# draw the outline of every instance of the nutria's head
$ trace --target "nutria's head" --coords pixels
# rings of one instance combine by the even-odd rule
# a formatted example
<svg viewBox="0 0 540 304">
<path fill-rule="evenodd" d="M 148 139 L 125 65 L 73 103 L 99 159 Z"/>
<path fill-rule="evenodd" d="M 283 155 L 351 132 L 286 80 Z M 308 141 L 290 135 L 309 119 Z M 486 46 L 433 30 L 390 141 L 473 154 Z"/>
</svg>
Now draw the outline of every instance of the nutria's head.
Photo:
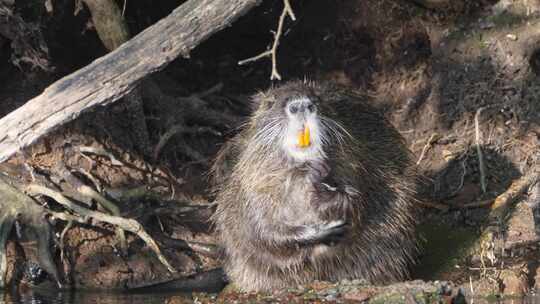
<svg viewBox="0 0 540 304">
<path fill-rule="evenodd" d="M 256 99 L 258 108 L 251 120 L 255 122 L 254 126 L 257 131 L 255 135 L 256 142 L 263 144 L 268 152 L 275 151 L 282 153 L 292 162 L 306 162 L 325 158 L 328 150 L 332 145 L 339 144 L 343 139 L 346 131 L 334 121 L 324 116 L 323 110 L 321 106 L 323 96 L 319 93 L 317 88 L 308 83 L 299 81 L 290 83 L 284 86 L 272 89 L 265 93 L 257 95 Z"/>
</svg>

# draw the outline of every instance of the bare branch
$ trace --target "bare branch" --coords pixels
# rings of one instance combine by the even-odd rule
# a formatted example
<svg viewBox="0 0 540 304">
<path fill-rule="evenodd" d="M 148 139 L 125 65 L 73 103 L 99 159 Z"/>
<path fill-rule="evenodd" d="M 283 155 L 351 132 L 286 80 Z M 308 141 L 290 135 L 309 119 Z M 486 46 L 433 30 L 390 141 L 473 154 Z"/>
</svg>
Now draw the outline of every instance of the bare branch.
<svg viewBox="0 0 540 304">
<path fill-rule="evenodd" d="M 475 120 L 475 133 L 476 147 L 479 164 L 480 180 L 481 188 L 483 193 L 487 192 L 486 171 L 485 166 L 484 159 L 481 146 L 482 141 L 480 127 L 479 119 L 481 114 L 487 107 L 480 107 L 476 112 L 474 122 Z"/>
<path fill-rule="evenodd" d="M 294 22 L 296 19 L 295 15 L 290 5 L 289 0 L 283 0 L 284 6 L 281 14 L 279 18 L 277 30 L 274 34 L 274 40 L 271 48 L 268 50 L 260 54 L 255 56 L 238 62 L 239 65 L 242 65 L 259 60 L 265 57 L 270 57 L 272 62 L 272 70 L 270 80 L 282 80 L 281 76 L 278 71 L 277 66 L 277 51 L 283 31 L 284 22 L 286 17 L 289 16 Z"/>
</svg>

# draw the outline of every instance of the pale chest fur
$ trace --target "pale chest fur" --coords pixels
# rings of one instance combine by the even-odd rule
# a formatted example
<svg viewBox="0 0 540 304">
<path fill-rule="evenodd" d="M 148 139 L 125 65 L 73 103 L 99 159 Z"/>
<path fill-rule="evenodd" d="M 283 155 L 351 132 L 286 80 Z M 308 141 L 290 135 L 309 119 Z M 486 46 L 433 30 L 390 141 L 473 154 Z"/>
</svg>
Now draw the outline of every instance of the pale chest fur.
<svg viewBox="0 0 540 304">
<path fill-rule="evenodd" d="M 272 183 L 268 183 L 266 189 L 273 188 L 269 193 L 271 193 L 272 207 L 270 212 L 275 220 L 281 222 L 294 226 L 312 224 L 320 222 L 319 216 L 315 213 L 311 202 L 314 194 L 314 188 L 312 184 L 302 172 L 290 170 L 287 174 L 281 175 L 281 179 L 275 179 Z"/>
</svg>

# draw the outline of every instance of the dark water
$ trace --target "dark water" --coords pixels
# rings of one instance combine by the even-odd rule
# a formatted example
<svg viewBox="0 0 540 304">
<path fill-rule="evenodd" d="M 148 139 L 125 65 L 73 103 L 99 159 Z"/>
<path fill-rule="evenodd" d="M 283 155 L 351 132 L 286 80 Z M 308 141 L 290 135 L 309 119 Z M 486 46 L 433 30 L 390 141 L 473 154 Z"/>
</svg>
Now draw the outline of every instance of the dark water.
<svg viewBox="0 0 540 304">
<path fill-rule="evenodd" d="M 196 298 L 193 298 L 190 294 L 174 293 L 132 293 L 110 292 L 92 292 L 90 291 L 64 292 L 41 290 L 37 291 L 33 290 L 28 290 L 21 293 L 12 293 L 8 292 L 0 293 L 0 304 L 91 304 L 129 304 L 134 303 L 157 304 L 166 304 L 194 303 Z"/>
</svg>

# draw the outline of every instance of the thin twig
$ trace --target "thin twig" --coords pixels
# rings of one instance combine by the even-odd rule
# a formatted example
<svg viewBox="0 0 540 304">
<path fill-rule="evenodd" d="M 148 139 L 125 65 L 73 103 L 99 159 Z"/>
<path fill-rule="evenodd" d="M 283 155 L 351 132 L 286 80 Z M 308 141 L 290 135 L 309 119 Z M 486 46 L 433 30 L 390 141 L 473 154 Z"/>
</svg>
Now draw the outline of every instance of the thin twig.
<svg viewBox="0 0 540 304">
<path fill-rule="evenodd" d="M 258 55 L 238 62 L 239 65 L 243 65 L 248 63 L 253 62 L 265 57 L 271 57 L 272 65 L 271 80 L 281 80 L 281 76 L 277 69 L 277 60 L 276 56 L 281 37 L 283 33 L 283 27 L 286 17 L 289 16 L 292 21 L 296 21 L 296 17 L 294 13 L 290 4 L 289 0 L 283 0 L 284 5 L 283 10 L 279 18 L 277 30 L 274 33 L 274 40 L 271 48 L 268 50 Z"/>
<path fill-rule="evenodd" d="M 272 49 L 271 49 L 252 57 L 240 61 L 239 60 L 238 65 L 243 65 L 248 63 L 253 62 L 265 57 L 271 56 L 272 52 Z"/>
<path fill-rule="evenodd" d="M 98 211 L 89 210 L 74 203 L 61 193 L 40 185 L 35 184 L 31 184 L 26 187 L 26 192 L 32 195 L 43 195 L 53 199 L 68 209 L 83 217 L 75 219 L 80 222 L 85 217 L 90 217 L 98 221 L 108 223 L 127 231 L 131 232 L 135 234 L 144 241 L 157 256 L 160 261 L 171 273 L 175 273 L 176 271 L 168 262 L 161 252 L 157 244 L 138 222 L 132 219 L 122 218 L 123 217 L 109 215 Z"/>
<path fill-rule="evenodd" d="M 475 118 L 475 133 L 476 147 L 479 164 L 480 180 L 481 188 L 483 193 L 487 192 L 486 172 L 483 154 L 482 152 L 481 143 L 482 142 L 481 135 L 479 119 L 481 114 L 483 110 L 488 107 L 481 107 L 476 111 Z"/>
<path fill-rule="evenodd" d="M 212 134 L 216 136 L 223 136 L 220 132 L 210 127 L 203 127 L 205 126 L 197 127 L 192 127 L 186 126 L 182 124 L 177 124 L 168 129 L 164 134 L 160 136 L 160 139 L 153 152 L 153 157 L 156 161 L 160 153 L 163 148 L 172 137 L 178 134 L 196 134 L 207 133 Z"/>
<path fill-rule="evenodd" d="M 460 208 L 465 209 L 471 209 L 485 207 L 491 206 L 493 204 L 493 200 L 482 200 L 484 201 L 474 202 L 461 205 Z"/>
<path fill-rule="evenodd" d="M 222 90 L 224 86 L 225 85 L 221 82 L 218 83 L 207 90 L 204 91 L 193 95 L 191 96 L 199 98 L 204 98 L 210 95 L 212 95 Z"/>
<path fill-rule="evenodd" d="M 426 143 L 422 150 L 421 154 L 416 164 L 417 165 L 419 165 L 423 159 L 427 150 L 431 147 L 435 140 L 435 139 L 438 135 L 437 133 L 433 133 L 429 138 Z"/>
<path fill-rule="evenodd" d="M 125 13 L 127 5 L 127 0 L 124 0 L 122 12 L 122 17 L 126 16 L 125 15 Z"/>
<path fill-rule="evenodd" d="M 467 168 L 466 163 L 468 159 L 468 149 L 465 153 L 464 159 L 461 162 L 462 169 L 462 173 L 460 177 L 460 183 L 459 183 L 457 188 L 451 193 L 450 197 L 457 195 L 462 188 L 464 184 L 465 177 L 467 173 Z"/>
<path fill-rule="evenodd" d="M 437 203 L 431 202 L 421 201 L 418 203 L 424 207 L 430 208 L 437 209 L 444 212 L 448 211 L 450 207 L 448 205 Z"/>
</svg>

